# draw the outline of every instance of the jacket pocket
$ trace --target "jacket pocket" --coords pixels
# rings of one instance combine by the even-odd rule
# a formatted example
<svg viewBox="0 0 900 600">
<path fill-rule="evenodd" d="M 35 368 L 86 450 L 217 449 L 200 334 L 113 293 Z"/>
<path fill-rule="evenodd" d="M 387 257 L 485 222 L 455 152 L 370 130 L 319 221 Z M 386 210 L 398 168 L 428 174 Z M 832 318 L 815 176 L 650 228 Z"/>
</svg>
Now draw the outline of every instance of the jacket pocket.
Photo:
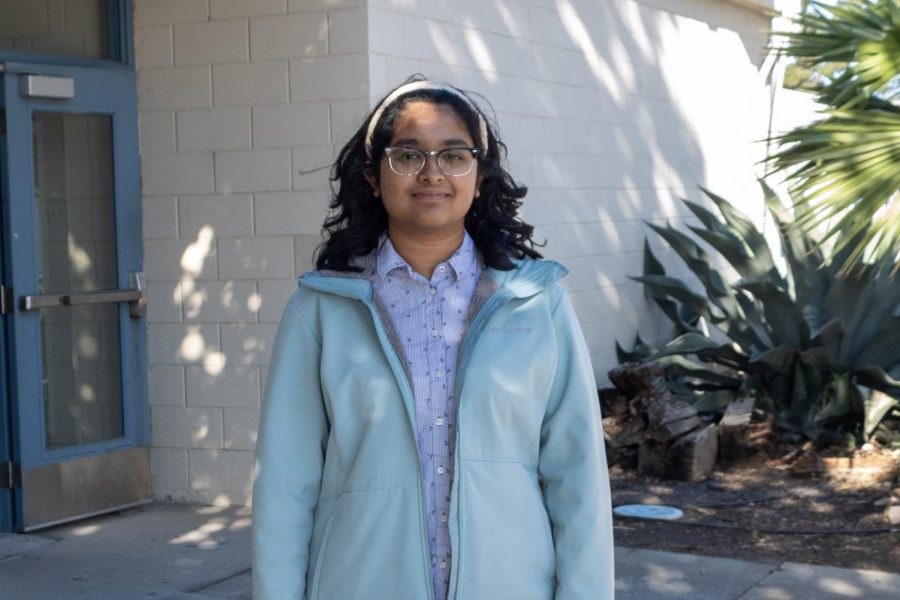
<svg viewBox="0 0 900 600">
<path fill-rule="evenodd" d="M 459 504 L 460 516 L 457 597 L 462 599 L 521 600 L 550 600 L 553 596 L 553 581 L 555 573 L 555 557 L 550 520 L 544 505 L 536 473 L 520 463 L 509 461 L 480 461 L 464 459 L 460 466 L 460 494 L 466 496 Z"/>
<path fill-rule="evenodd" d="M 309 600 L 317 600 L 321 573 L 325 559 L 329 539 L 335 517 L 333 513 L 328 517 L 316 561 L 311 590 L 308 596 Z"/>
</svg>

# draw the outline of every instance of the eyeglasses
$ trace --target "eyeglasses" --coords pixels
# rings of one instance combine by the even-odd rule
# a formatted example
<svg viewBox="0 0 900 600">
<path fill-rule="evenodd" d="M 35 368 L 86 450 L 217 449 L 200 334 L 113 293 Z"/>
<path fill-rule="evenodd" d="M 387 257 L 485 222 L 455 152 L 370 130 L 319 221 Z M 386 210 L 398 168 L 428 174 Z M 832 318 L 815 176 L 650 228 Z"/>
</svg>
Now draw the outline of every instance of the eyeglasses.
<svg viewBox="0 0 900 600">
<path fill-rule="evenodd" d="M 389 146 L 384 149 L 391 169 L 396 175 L 407 176 L 413 176 L 419 174 L 425 166 L 428 155 L 436 157 L 438 167 L 444 175 L 456 177 L 464 176 L 470 173 L 476 162 L 476 157 L 479 152 L 479 148 L 461 147 L 446 148 L 441 150 L 423 150 L 402 146 Z"/>
</svg>

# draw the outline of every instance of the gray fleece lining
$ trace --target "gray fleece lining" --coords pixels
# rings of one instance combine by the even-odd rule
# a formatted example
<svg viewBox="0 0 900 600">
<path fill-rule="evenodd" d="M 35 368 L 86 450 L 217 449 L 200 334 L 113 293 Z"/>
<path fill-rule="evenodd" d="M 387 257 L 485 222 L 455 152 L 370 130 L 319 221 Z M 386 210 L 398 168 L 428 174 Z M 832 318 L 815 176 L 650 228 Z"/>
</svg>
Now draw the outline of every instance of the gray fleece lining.
<svg viewBox="0 0 900 600">
<path fill-rule="evenodd" d="M 413 382 L 411 373 L 409 369 L 409 362 L 394 324 L 389 312 L 379 296 L 373 293 L 373 302 L 378 313 L 383 326 L 388 337 L 397 355 L 400 360 L 405 374 L 410 385 L 410 389 L 413 389 Z"/>
<path fill-rule="evenodd" d="M 498 290 L 500 286 L 489 274 L 487 267 L 483 268 L 474 290 L 470 302 L 463 329 L 463 337 L 464 337 L 475 317 L 490 297 Z"/>
</svg>

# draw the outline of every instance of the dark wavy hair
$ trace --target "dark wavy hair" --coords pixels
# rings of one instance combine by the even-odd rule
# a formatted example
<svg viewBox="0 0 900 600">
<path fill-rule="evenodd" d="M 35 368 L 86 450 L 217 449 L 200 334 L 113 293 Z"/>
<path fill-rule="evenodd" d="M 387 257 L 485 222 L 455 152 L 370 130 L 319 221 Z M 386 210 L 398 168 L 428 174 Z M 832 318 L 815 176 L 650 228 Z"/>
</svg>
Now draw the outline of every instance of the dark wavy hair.
<svg viewBox="0 0 900 600">
<path fill-rule="evenodd" d="M 354 258 L 365 256 L 375 248 L 380 237 L 387 229 L 388 217 L 380 198 L 376 197 L 366 177 L 367 168 L 377 179 L 380 171 L 366 153 L 365 140 L 374 109 L 339 153 L 330 174 L 332 193 L 330 212 L 323 225 L 324 243 L 317 249 L 316 268 L 343 271 L 361 271 L 352 262 Z M 534 228 L 518 216 L 521 200 L 528 193 L 525 186 L 517 184 L 502 164 L 506 156 L 506 147 L 497 135 L 496 128 L 482 112 L 487 127 L 488 147 L 478 153 L 478 169 L 482 178 L 480 190 L 465 218 L 465 226 L 487 266 L 500 270 L 511 270 L 514 266 L 514 260 L 526 257 L 541 258 L 532 236 Z M 479 140 L 479 115 L 471 105 L 454 93 L 439 89 L 421 89 L 402 95 L 385 108 L 375 128 L 372 140 L 371 156 L 380 160 L 393 135 L 394 127 L 406 104 L 413 101 L 423 101 L 451 107 L 466 125 L 473 140 Z M 418 75 L 404 83 L 425 80 Z"/>
</svg>

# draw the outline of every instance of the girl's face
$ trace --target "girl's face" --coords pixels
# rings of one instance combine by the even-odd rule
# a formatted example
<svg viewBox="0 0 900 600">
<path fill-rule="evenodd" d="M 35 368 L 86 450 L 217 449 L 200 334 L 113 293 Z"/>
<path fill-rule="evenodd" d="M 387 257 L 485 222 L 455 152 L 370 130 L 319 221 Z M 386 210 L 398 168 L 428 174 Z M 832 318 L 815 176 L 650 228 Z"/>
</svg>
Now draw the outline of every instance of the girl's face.
<svg viewBox="0 0 900 600">
<path fill-rule="evenodd" d="M 472 204 L 480 179 L 477 162 L 468 174 L 461 176 L 447 176 L 439 169 L 436 156 L 428 154 L 425 166 L 418 174 L 410 176 L 398 175 L 391 169 L 387 157 L 383 156 L 378 164 L 380 183 L 369 175 L 369 180 L 377 196 L 381 198 L 388 216 L 388 232 L 415 238 L 442 238 L 463 233 L 465 216 Z M 456 147 L 471 147 L 475 145 L 465 124 L 452 107 L 423 101 L 413 101 L 406 105 L 396 122 L 389 146 L 403 146 L 427 151 Z"/>
</svg>

